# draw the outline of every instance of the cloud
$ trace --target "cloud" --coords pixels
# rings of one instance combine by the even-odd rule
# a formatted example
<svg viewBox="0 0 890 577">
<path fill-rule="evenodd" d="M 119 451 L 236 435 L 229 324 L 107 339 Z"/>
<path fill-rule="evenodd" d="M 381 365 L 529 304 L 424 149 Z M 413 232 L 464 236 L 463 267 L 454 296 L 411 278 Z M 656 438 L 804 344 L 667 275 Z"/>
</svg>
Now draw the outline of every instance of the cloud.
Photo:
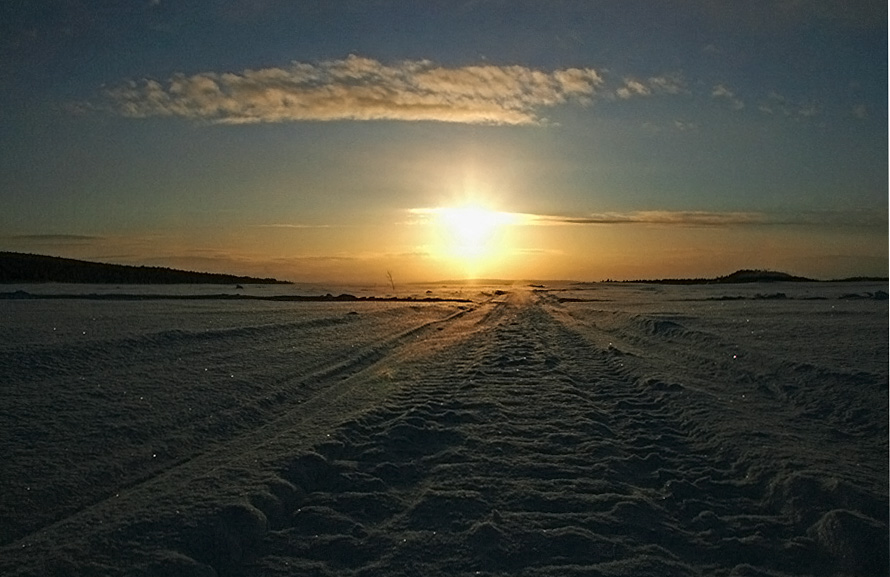
<svg viewBox="0 0 890 577">
<path fill-rule="evenodd" d="M 688 92 L 685 82 L 680 74 L 668 74 L 664 75 L 651 77 L 644 81 L 639 80 L 632 78 L 624 78 L 624 85 L 616 90 L 616 95 L 622 99 L 628 99 L 637 96 L 649 96 L 656 92 L 671 94 L 678 94 Z"/>
<path fill-rule="evenodd" d="M 328 224 L 307 224 L 285 223 L 274 223 L 272 224 L 264 224 L 256 225 L 260 228 L 271 228 L 294 229 L 309 229 L 328 228 L 332 228 L 332 225 Z"/>
<path fill-rule="evenodd" d="M 765 223 L 768 219 L 764 214 L 756 212 L 722 212 L 700 211 L 675 211 L 653 210 L 651 211 L 638 211 L 619 213 L 614 212 L 593 214 L 577 217 L 536 215 L 532 221 L 541 224 L 649 224 L 672 225 L 744 225 Z"/>
<path fill-rule="evenodd" d="M 646 96 L 651 95 L 652 91 L 645 84 L 633 79 L 625 79 L 625 84 L 615 92 L 621 99 L 627 99 L 637 95 L 642 96 Z"/>
<path fill-rule="evenodd" d="M 28 251 L 37 250 L 43 252 L 69 248 L 80 249 L 100 244 L 107 241 L 106 237 L 89 235 L 71 234 L 39 233 L 35 234 L 22 234 L 0 235 L 0 240 L 6 244 L 10 250 Z"/>
<path fill-rule="evenodd" d="M 577 215 L 561 215 L 503 212 L 492 213 L 498 224 L 512 226 L 618 225 L 702 226 L 804 225 L 809 226 L 886 226 L 881 211 L 856 210 L 838 211 L 797 211 L 792 214 L 748 211 L 646 210 L 644 211 L 608 212 Z M 429 222 L 436 216 L 451 208 L 408 208 L 407 213 L 413 217 L 404 224 L 421 225 Z"/>
<path fill-rule="evenodd" d="M 675 94 L 688 93 L 686 83 L 682 76 L 678 74 L 668 74 L 663 76 L 650 77 L 648 81 L 651 88 L 656 91 L 671 94 Z"/>
<path fill-rule="evenodd" d="M 719 84 L 713 87 L 711 94 L 713 98 L 725 99 L 733 110 L 741 110 L 745 106 L 743 101 L 737 98 L 732 90 L 731 90 L 723 84 Z"/>
<path fill-rule="evenodd" d="M 815 104 L 806 104 L 801 106 L 798 110 L 798 114 L 803 117 L 808 118 L 815 116 L 819 114 L 820 110 Z"/>
<path fill-rule="evenodd" d="M 672 129 L 681 132 L 695 131 L 699 129 L 699 124 L 694 122 L 676 119 L 663 124 L 660 124 L 647 121 L 641 124 L 642 128 L 653 133 L 660 133 L 667 129 Z"/>
<path fill-rule="evenodd" d="M 627 225 L 640 224 L 674 226 L 739 226 L 762 225 L 787 225 L 861 227 L 886 226 L 886 222 L 880 211 L 855 210 L 839 211 L 797 211 L 792 214 L 743 211 L 684 211 L 650 210 L 646 211 L 616 212 L 600 213 L 578 216 L 522 214 L 522 223 L 536 225 L 593 225 L 612 224 Z"/>
<path fill-rule="evenodd" d="M 761 112 L 772 115 L 776 112 L 780 112 L 786 116 L 790 115 L 790 110 L 786 98 L 782 95 L 774 91 L 770 91 L 767 96 L 766 100 L 761 102 L 758 107 Z"/>
<path fill-rule="evenodd" d="M 87 242 L 104 239 L 103 237 L 86 235 L 70 234 L 22 234 L 20 235 L 11 235 L 4 237 L 11 240 L 15 240 L 44 242 Z"/>
<path fill-rule="evenodd" d="M 790 117 L 794 116 L 804 118 L 811 118 L 817 116 L 821 113 L 821 108 L 816 104 L 812 102 L 803 102 L 796 104 L 790 101 L 780 94 L 774 91 L 770 91 L 765 100 L 758 105 L 758 110 L 766 114 L 780 113 L 786 117 Z M 852 112 L 856 117 L 856 109 Z"/>
<path fill-rule="evenodd" d="M 857 104 L 859 105 L 854 105 L 851 112 L 854 117 L 858 119 L 867 119 L 869 115 L 868 114 L 868 109 L 866 105 L 862 104 Z"/>
<path fill-rule="evenodd" d="M 693 122 L 684 121 L 678 120 L 674 120 L 673 124 L 676 129 L 680 131 L 690 131 L 698 129 L 698 124 Z"/>
<path fill-rule="evenodd" d="M 497 218 L 499 224 L 540 226 L 557 225 L 641 224 L 678 225 L 744 225 L 770 223 L 772 219 L 763 213 L 757 212 L 672 211 L 662 210 L 651 210 L 649 211 L 614 212 L 588 214 L 576 216 L 502 212 L 493 213 Z M 432 217 L 452 208 L 410 208 L 406 212 L 415 217 L 407 224 L 424 224 Z"/>
<path fill-rule="evenodd" d="M 204 72 L 192 75 L 178 74 L 163 82 L 152 79 L 131 80 L 109 89 L 105 92 L 114 111 L 128 117 L 166 116 L 229 124 L 295 121 L 370 120 L 431 121 L 477 124 L 519 125 L 541 124 L 540 109 L 568 103 L 587 105 L 603 81 L 599 73 L 591 68 L 566 68 L 549 72 L 521 66 L 478 65 L 453 68 L 441 67 L 427 60 L 408 60 L 390 66 L 373 59 L 352 55 L 344 59 L 314 63 L 294 62 L 288 67 L 245 70 L 239 73 Z"/>
</svg>

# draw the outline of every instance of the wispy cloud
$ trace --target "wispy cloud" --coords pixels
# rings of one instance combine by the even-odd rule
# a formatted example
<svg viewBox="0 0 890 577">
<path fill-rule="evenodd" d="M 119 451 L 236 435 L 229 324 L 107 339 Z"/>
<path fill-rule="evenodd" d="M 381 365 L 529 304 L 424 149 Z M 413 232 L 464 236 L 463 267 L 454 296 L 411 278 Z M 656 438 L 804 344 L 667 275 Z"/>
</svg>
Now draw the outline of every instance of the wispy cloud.
<svg viewBox="0 0 890 577">
<path fill-rule="evenodd" d="M 628 77 L 624 79 L 624 84 L 614 92 L 620 99 L 628 99 L 637 96 L 649 96 L 655 93 L 679 94 L 688 92 L 685 81 L 681 75 L 677 74 L 665 74 L 665 75 L 649 77 L 648 79 L 642 80 Z"/>
<path fill-rule="evenodd" d="M 671 225 L 739 225 L 758 224 L 767 222 L 768 218 L 764 214 L 756 212 L 729 212 L 652 210 L 648 211 L 617 212 L 599 213 L 581 216 L 561 216 L 535 215 L 529 220 L 534 224 L 573 224 L 577 225 L 598 224 L 648 224 Z"/>
<path fill-rule="evenodd" d="M 802 105 L 798 110 L 798 115 L 807 118 L 819 115 L 820 110 L 817 105 L 810 103 Z"/>
<path fill-rule="evenodd" d="M 106 93 L 115 112 L 131 117 L 172 116 L 217 123 L 251 123 L 297 121 L 367 120 L 432 121 L 478 124 L 518 125 L 542 123 L 541 109 L 568 103 L 588 105 L 603 79 L 593 68 L 569 68 L 545 71 L 519 66 L 483 65 L 447 68 L 426 60 L 409 60 L 387 65 L 373 59 L 351 55 L 345 59 L 314 63 L 294 62 L 288 67 L 245 70 L 239 73 L 206 72 L 192 75 L 177 74 L 164 82 L 152 79 L 132 80 L 108 89 Z"/>
<path fill-rule="evenodd" d="M 761 102 L 758 108 L 761 112 L 768 114 L 772 114 L 777 111 L 788 116 L 790 113 L 787 102 L 784 96 L 774 91 L 770 91 L 767 96 L 765 101 Z"/>
<path fill-rule="evenodd" d="M 271 228 L 294 229 L 309 229 L 330 228 L 333 226 L 329 224 L 310 224 L 288 223 L 275 223 L 271 224 L 264 224 L 256 225 L 260 228 Z"/>
<path fill-rule="evenodd" d="M 609 212 L 574 215 L 561 215 L 503 212 L 491 212 L 491 220 L 500 225 L 541 226 L 588 225 L 648 225 L 671 226 L 738 226 L 771 225 L 848 226 L 886 226 L 886 221 L 879 212 L 862 210 L 834 211 L 798 211 L 792 214 L 745 211 L 656 210 L 643 211 Z M 407 211 L 413 218 L 405 224 L 424 224 L 453 209 L 443 208 L 412 208 Z"/>
<path fill-rule="evenodd" d="M 59 234 L 50 233 L 46 234 L 28 234 L 0 235 L 0 241 L 3 241 L 12 248 L 20 250 L 30 250 L 30 247 L 46 250 L 49 248 L 80 247 L 103 242 L 107 240 L 105 237 L 97 236 L 73 234 Z"/>
<path fill-rule="evenodd" d="M 674 120 L 673 124 L 676 129 L 680 131 L 690 131 L 698 129 L 698 124 L 693 122 L 684 121 L 678 120 Z"/>
<path fill-rule="evenodd" d="M 556 215 L 506 212 L 491 212 L 489 219 L 502 225 L 548 226 L 564 225 L 650 224 L 667 225 L 739 225 L 758 224 L 770 222 L 770 217 L 762 213 L 756 212 L 671 211 L 663 210 L 596 213 L 580 215 Z M 437 208 L 413 208 L 406 211 L 414 217 L 408 224 L 422 224 L 447 212 L 461 209 Z"/>
<path fill-rule="evenodd" d="M 577 216 L 523 215 L 524 221 L 529 224 L 554 225 L 598 225 L 602 224 L 629 225 L 639 224 L 673 226 L 742 226 L 765 225 L 865 227 L 886 226 L 886 220 L 880 211 L 863 210 L 830 211 L 797 211 L 793 213 L 771 213 L 751 211 L 677 211 L 659 210 L 601 213 Z"/>
<path fill-rule="evenodd" d="M 652 94 L 651 89 L 641 82 L 634 79 L 626 78 L 623 86 L 616 90 L 616 94 L 623 99 L 627 99 L 636 96 L 647 96 Z"/>
<path fill-rule="evenodd" d="M 104 237 L 87 235 L 69 234 L 23 234 L 19 235 L 9 235 L 5 237 L 12 240 L 45 241 L 52 242 L 65 241 L 87 241 L 100 240 Z"/>
<path fill-rule="evenodd" d="M 715 98 L 722 99 L 728 102 L 729 106 L 734 110 L 741 110 L 745 105 L 743 101 L 735 96 L 734 92 L 723 84 L 714 85 L 711 95 Z"/>
<path fill-rule="evenodd" d="M 799 117 L 807 119 L 817 116 L 821 113 L 821 108 L 815 103 L 811 101 L 800 102 L 796 104 L 790 101 L 780 94 L 774 91 L 770 91 L 765 99 L 759 104 L 758 109 L 762 112 L 771 115 L 775 113 L 781 114 L 787 117 Z"/>
</svg>

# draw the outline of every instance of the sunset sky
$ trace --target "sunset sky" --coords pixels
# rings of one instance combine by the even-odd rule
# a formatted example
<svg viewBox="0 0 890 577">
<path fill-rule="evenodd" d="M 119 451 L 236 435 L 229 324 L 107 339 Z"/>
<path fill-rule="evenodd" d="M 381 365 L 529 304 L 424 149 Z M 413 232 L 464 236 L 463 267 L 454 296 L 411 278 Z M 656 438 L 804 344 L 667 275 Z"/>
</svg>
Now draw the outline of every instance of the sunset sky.
<svg viewBox="0 0 890 577">
<path fill-rule="evenodd" d="M 126 264 L 142 264 L 310 281 L 386 282 L 387 270 L 399 281 L 486 278 L 596 280 L 724 275 L 741 268 L 766 268 L 821 278 L 888 274 L 887 2 L 877 1 L 762 0 L 564 1 L 294 2 L 282 0 L 154 1 L 66 0 L 2 3 L 0 9 L 0 249 Z"/>
</svg>

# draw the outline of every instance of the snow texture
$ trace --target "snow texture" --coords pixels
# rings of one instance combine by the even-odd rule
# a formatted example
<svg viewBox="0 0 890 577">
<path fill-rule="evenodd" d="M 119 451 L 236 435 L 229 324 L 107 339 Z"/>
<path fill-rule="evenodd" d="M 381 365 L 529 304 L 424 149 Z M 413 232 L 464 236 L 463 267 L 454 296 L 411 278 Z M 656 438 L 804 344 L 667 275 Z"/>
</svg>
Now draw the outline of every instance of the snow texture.
<svg viewBox="0 0 890 577">
<path fill-rule="evenodd" d="M 638 576 L 863 576 L 888 574 L 888 309 L 886 283 L 805 283 L 733 286 L 565 284 L 550 286 L 423 286 L 401 296 L 467 297 L 471 302 L 385 302 L 331 303 L 203 300 L 0 300 L 0 575 L 359 576 L 419 575 Z"/>
</svg>

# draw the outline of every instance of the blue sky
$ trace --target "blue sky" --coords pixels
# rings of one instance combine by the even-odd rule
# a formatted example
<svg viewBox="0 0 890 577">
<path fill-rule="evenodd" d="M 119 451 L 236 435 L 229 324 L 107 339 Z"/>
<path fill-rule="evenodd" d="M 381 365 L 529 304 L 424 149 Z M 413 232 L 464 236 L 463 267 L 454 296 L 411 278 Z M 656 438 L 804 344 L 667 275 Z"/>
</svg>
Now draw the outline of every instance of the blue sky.
<svg viewBox="0 0 890 577">
<path fill-rule="evenodd" d="M 555 2 L 307 2 L 261 1 L 160 2 L 6 2 L 0 9 L 0 123 L 0 249 L 120 262 L 315 280 L 384 281 L 386 269 L 407 280 L 431 280 L 464 276 L 595 279 L 727 274 L 740 267 L 775 268 L 822 278 L 887 272 L 887 9 L 882 2 L 773 1 Z M 489 222 L 474 257 L 460 256 L 436 209 L 466 205 L 514 216 Z"/>
</svg>

